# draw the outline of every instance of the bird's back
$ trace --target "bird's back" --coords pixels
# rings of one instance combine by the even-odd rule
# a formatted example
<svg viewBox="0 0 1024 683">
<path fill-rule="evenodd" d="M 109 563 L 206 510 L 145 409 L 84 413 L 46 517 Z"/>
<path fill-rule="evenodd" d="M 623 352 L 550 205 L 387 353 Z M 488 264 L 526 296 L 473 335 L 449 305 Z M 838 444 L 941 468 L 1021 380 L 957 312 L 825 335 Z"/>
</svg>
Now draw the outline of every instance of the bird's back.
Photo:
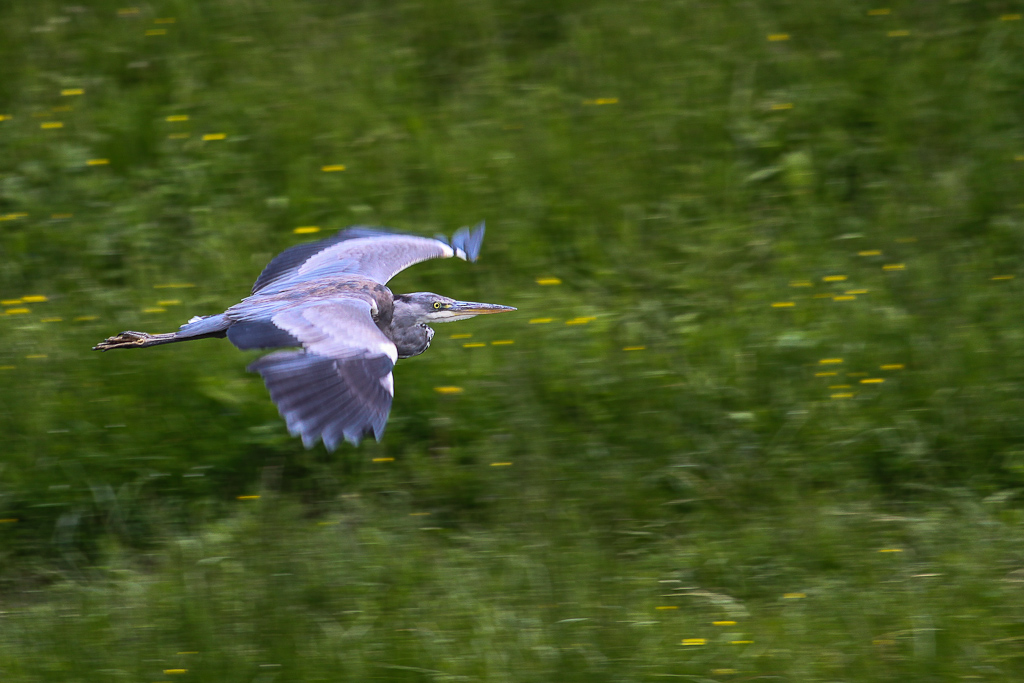
<svg viewBox="0 0 1024 683">
<path fill-rule="evenodd" d="M 276 314 L 288 309 L 313 303 L 341 299 L 365 301 L 370 307 L 375 321 L 382 330 L 390 323 L 394 308 L 394 297 L 388 287 L 363 276 L 346 274 L 334 277 L 320 277 L 308 279 L 297 277 L 275 283 L 244 299 L 227 310 L 226 314 L 232 321 L 269 320 Z"/>
</svg>

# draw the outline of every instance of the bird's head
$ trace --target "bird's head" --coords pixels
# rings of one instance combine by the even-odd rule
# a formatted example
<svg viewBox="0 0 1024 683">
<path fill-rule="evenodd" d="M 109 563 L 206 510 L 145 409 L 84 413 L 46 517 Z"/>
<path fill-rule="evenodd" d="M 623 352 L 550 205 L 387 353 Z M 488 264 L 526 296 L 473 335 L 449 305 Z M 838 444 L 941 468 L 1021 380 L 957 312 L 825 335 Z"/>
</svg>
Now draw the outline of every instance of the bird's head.
<svg viewBox="0 0 1024 683">
<path fill-rule="evenodd" d="M 415 293 L 398 295 L 394 299 L 395 307 L 394 316 L 397 321 L 407 321 L 413 324 L 417 323 L 428 324 L 449 322 L 466 319 L 479 315 L 517 310 L 515 308 L 496 304 L 462 301 L 428 292 L 419 292 Z"/>
</svg>

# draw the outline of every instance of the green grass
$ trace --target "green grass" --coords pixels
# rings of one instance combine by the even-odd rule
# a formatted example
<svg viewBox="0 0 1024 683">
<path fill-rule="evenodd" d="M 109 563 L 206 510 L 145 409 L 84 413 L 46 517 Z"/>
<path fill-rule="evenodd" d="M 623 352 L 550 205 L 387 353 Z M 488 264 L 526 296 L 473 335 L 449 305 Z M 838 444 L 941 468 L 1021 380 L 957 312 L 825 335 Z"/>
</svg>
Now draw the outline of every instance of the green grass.
<svg viewBox="0 0 1024 683">
<path fill-rule="evenodd" d="M 5 675 L 23 680 L 108 680 L 113 674 L 133 680 L 164 680 L 161 671 L 186 668 L 191 679 L 234 681 L 275 673 L 285 680 L 644 680 L 663 676 L 719 680 L 768 676 L 796 680 L 932 680 L 979 676 L 988 680 L 1012 680 L 1019 671 L 1021 578 L 1018 567 L 1021 514 L 1001 503 L 952 498 L 917 516 L 886 515 L 863 504 L 811 500 L 789 511 L 711 510 L 610 531 L 565 499 L 557 506 L 540 494 L 516 497 L 508 480 L 493 483 L 508 514 L 498 519 L 453 528 L 413 507 L 404 491 L 346 496 L 322 517 L 310 518 L 306 508 L 273 495 L 245 503 L 246 509 L 146 554 L 111 552 L 106 566 L 88 568 L 73 581 L 22 594 L 4 617 Z"/>
<path fill-rule="evenodd" d="M 518 0 L 360 3 L 269 0 L 166 1 L 130 8 L 99 0 L 77 7 L 46 1 L 0 5 L 0 297 L 5 303 L 0 354 L 0 674 L 6 680 L 656 680 L 1020 680 L 1024 557 L 1024 359 L 1020 267 L 1024 246 L 1024 25 L 1013 2 L 896 3 L 885 7 L 859 2 L 594 2 Z M 385 440 L 328 454 L 289 437 L 259 379 L 243 370 L 253 356 L 212 340 L 136 353 L 93 354 L 92 344 L 123 329 L 165 330 L 238 301 L 273 254 L 305 238 L 295 227 L 378 224 L 430 235 L 482 220 L 489 229 L 480 263 L 430 262 L 399 275 L 392 288 L 515 305 L 521 313 L 440 327 L 431 351 L 397 367 L 397 397 Z"/>
</svg>

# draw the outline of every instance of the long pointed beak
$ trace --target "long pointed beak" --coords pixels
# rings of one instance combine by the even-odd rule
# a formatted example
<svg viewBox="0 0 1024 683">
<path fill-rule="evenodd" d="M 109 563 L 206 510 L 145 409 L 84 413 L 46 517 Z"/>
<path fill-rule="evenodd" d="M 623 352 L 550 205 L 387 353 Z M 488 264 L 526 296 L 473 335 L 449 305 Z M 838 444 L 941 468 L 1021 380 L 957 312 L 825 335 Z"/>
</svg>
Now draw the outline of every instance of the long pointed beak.
<svg viewBox="0 0 1024 683">
<path fill-rule="evenodd" d="M 497 313 L 517 310 L 516 308 L 502 305 L 486 303 L 457 301 L 447 310 L 455 314 L 476 315 Z"/>
</svg>

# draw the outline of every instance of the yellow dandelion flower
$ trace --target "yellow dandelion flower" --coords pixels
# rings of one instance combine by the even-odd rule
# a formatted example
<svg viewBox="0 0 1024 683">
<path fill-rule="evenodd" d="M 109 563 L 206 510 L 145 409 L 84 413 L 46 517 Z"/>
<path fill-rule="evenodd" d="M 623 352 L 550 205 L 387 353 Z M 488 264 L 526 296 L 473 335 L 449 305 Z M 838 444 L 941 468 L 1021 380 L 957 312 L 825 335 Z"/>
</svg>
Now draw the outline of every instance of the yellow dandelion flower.
<svg viewBox="0 0 1024 683">
<path fill-rule="evenodd" d="M 819 372 L 815 373 L 816 378 L 817 377 L 825 377 L 836 376 L 838 372 L 831 371 L 828 371 L 824 372 Z"/>
<path fill-rule="evenodd" d="M 783 302 L 773 302 L 770 307 L 777 308 L 789 308 L 795 306 L 795 302 L 789 301 Z"/>
<path fill-rule="evenodd" d="M 821 365 L 834 364 L 840 364 L 844 362 L 844 359 L 840 358 L 826 358 L 818 361 Z"/>
<path fill-rule="evenodd" d="M 92 166 L 109 165 L 110 162 L 109 159 L 103 158 L 99 158 L 95 159 L 90 159 L 86 161 L 87 166 Z"/>
<path fill-rule="evenodd" d="M 463 387 L 453 386 L 439 386 L 434 388 L 437 393 L 444 394 L 459 394 L 464 392 Z"/>
<path fill-rule="evenodd" d="M 752 644 L 755 642 L 751 640 L 733 640 L 735 641 L 730 641 L 731 644 L 738 645 L 743 645 Z"/>
<path fill-rule="evenodd" d="M 5 306 L 15 306 L 19 305 L 23 303 L 23 299 L 10 299 L 0 300 L 0 305 Z"/>
<path fill-rule="evenodd" d="M 794 105 L 791 103 L 777 103 L 771 105 L 771 110 L 776 111 L 788 110 L 793 109 Z"/>
<path fill-rule="evenodd" d="M 901 263 L 895 264 L 887 264 L 883 265 L 883 271 L 901 271 L 905 269 L 905 264 Z"/>
<path fill-rule="evenodd" d="M 639 345 L 641 346 L 631 346 L 623 347 L 623 351 L 629 352 L 646 350 L 646 346 Z"/>
<path fill-rule="evenodd" d="M 318 226 L 299 226 L 301 227 L 296 227 L 293 231 L 294 234 L 310 234 L 318 232 L 322 229 Z"/>
<path fill-rule="evenodd" d="M 904 369 L 905 365 L 903 364 L 885 364 L 880 366 L 880 369 L 885 370 L 900 370 Z"/>
<path fill-rule="evenodd" d="M 679 606 L 673 605 L 667 605 L 665 606 L 656 606 L 655 609 L 658 610 L 677 610 Z"/>
<path fill-rule="evenodd" d="M 143 313 L 159 313 L 166 312 L 166 309 L 162 307 L 148 307 L 143 309 Z"/>
<path fill-rule="evenodd" d="M 849 301 L 854 300 L 857 298 L 856 296 L 847 294 L 848 295 L 842 295 L 834 296 L 833 299 L 835 301 Z"/>
<path fill-rule="evenodd" d="M 854 397 L 854 393 L 835 393 L 831 394 L 830 398 L 835 399 L 848 399 Z"/>
<path fill-rule="evenodd" d="M 885 382 L 885 378 L 866 378 L 860 380 L 860 384 L 880 384 Z"/>
<path fill-rule="evenodd" d="M 48 298 L 44 295 L 28 295 L 21 298 L 21 301 L 28 303 L 40 303 L 48 301 Z"/>
<path fill-rule="evenodd" d="M 619 98 L 615 97 L 610 97 L 608 98 L 599 98 L 587 100 L 584 101 L 584 104 L 590 106 L 597 106 L 617 104 L 619 103 Z"/>
<path fill-rule="evenodd" d="M 878 256 L 882 254 L 881 250 L 863 250 L 858 252 L 858 256 Z"/>
<path fill-rule="evenodd" d="M 12 308 L 5 310 L 5 315 L 18 315 L 31 313 L 29 308 L 20 307 L 18 308 Z"/>
<path fill-rule="evenodd" d="M 84 94 L 85 90 L 80 88 L 69 88 L 67 89 L 62 89 L 60 93 L 62 97 L 63 96 L 79 96 Z"/>
<path fill-rule="evenodd" d="M 182 302 L 178 299 L 172 299 L 168 300 L 164 300 L 158 301 L 158 306 L 169 306 L 180 305 Z"/>
<path fill-rule="evenodd" d="M 543 286 L 548 286 L 559 285 L 563 282 L 559 278 L 555 277 L 544 277 L 535 279 L 537 284 Z"/>
<path fill-rule="evenodd" d="M 214 141 L 225 140 L 227 136 L 225 133 L 209 133 L 202 136 L 202 141 Z"/>
<path fill-rule="evenodd" d="M 545 324 L 550 323 L 554 320 L 551 318 L 533 318 L 528 321 L 528 324 Z"/>
<path fill-rule="evenodd" d="M 0 115 L 0 122 L 10 120 L 13 118 L 11 115 Z"/>
<path fill-rule="evenodd" d="M 492 462 L 489 466 L 496 467 L 501 467 L 510 466 L 514 463 L 510 462 Z"/>
<path fill-rule="evenodd" d="M 376 458 L 372 458 L 372 462 L 379 463 L 393 462 L 396 459 L 393 457 L 378 457 Z"/>
<path fill-rule="evenodd" d="M 847 275 L 832 275 L 830 276 L 825 276 L 821 279 L 825 282 L 839 282 L 847 280 Z"/>
<path fill-rule="evenodd" d="M 785 33 L 778 33 L 774 34 L 769 34 L 766 39 L 771 42 L 775 42 L 786 41 L 790 39 L 790 35 Z"/>
<path fill-rule="evenodd" d="M 168 122 L 184 122 L 189 121 L 189 115 L 181 114 L 175 115 L 169 115 L 164 119 Z"/>
<path fill-rule="evenodd" d="M 723 620 L 721 621 L 716 621 L 712 622 L 713 625 L 718 626 L 727 626 L 736 625 L 737 622 L 732 620 Z"/>
<path fill-rule="evenodd" d="M 477 348 L 486 347 L 486 343 L 474 342 L 472 343 L 467 343 L 463 344 L 463 348 Z"/>
<path fill-rule="evenodd" d="M 187 673 L 187 669 L 182 668 L 180 669 L 166 669 L 162 672 L 167 675 L 178 675 Z"/>
<path fill-rule="evenodd" d="M 450 339 L 467 339 L 472 337 L 472 333 L 458 333 L 450 335 Z"/>
<path fill-rule="evenodd" d="M 15 523 L 19 521 L 19 519 L 17 518 L 2 518 L 4 519 L 0 519 L 0 523 Z"/>
<path fill-rule="evenodd" d="M 43 122 L 40 124 L 40 128 L 45 130 L 54 129 L 58 129 L 63 128 L 64 124 L 58 121 L 51 121 L 47 122 Z"/>
<path fill-rule="evenodd" d="M 878 550 L 878 552 L 883 553 L 898 553 L 903 552 L 903 548 L 883 548 Z"/>
<path fill-rule="evenodd" d="M 260 497 L 260 495 L 240 495 L 235 497 L 238 500 L 258 500 Z"/>
<path fill-rule="evenodd" d="M 868 293 L 870 291 L 867 289 L 858 289 L 854 290 L 847 290 L 845 293 L 848 295 L 859 295 Z"/>
<path fill-rule="evenodd" d="M 1005 14 L 1000 16 L 1000 21 L 1017 21 L 1021 19 L 1022 15 L 1020 14 Z"/>
<path fill-rule="evenodd" d="M 338 172 L 346 170 L 346 166 L 341 164 L 336 164 L 332 165 L 325 165 L 321 167 L 321 172 Z"/>
<path fill-rule="evenodd" d="M 681 644 L 685 646 L 702 646 L 706 644 L 706 639 L 702 638 L 687 638 L 682 640 Z"/>
<path fill-rule="evenodd" d="M 806 598 L 806 594 L 801 592 L 794 592 L 790 593 L 783 594 L 783 599 L 801 599 Z"/>
<path fill-rule="evenodd" d="M 581 325 L 588 324 L 593 321 L 596 320 L 596 316 L 586 316 L 582 317 L 577 317 L 570 320 L 566 321 L 565 325 Z"/>
<path fill-rule="evenodd" d="M 1006 281 L 1014 279 L 1015 275 L 997 275 L 999 276 L 994 276 L 990 278 L 993 281 Z"/>
<path fill-rule="evenodd" d="M 512 345 L 514 344 L 514 340 L 495 340 L 491 341 L 491 346 L 499 346 Z"/>
</svg>

